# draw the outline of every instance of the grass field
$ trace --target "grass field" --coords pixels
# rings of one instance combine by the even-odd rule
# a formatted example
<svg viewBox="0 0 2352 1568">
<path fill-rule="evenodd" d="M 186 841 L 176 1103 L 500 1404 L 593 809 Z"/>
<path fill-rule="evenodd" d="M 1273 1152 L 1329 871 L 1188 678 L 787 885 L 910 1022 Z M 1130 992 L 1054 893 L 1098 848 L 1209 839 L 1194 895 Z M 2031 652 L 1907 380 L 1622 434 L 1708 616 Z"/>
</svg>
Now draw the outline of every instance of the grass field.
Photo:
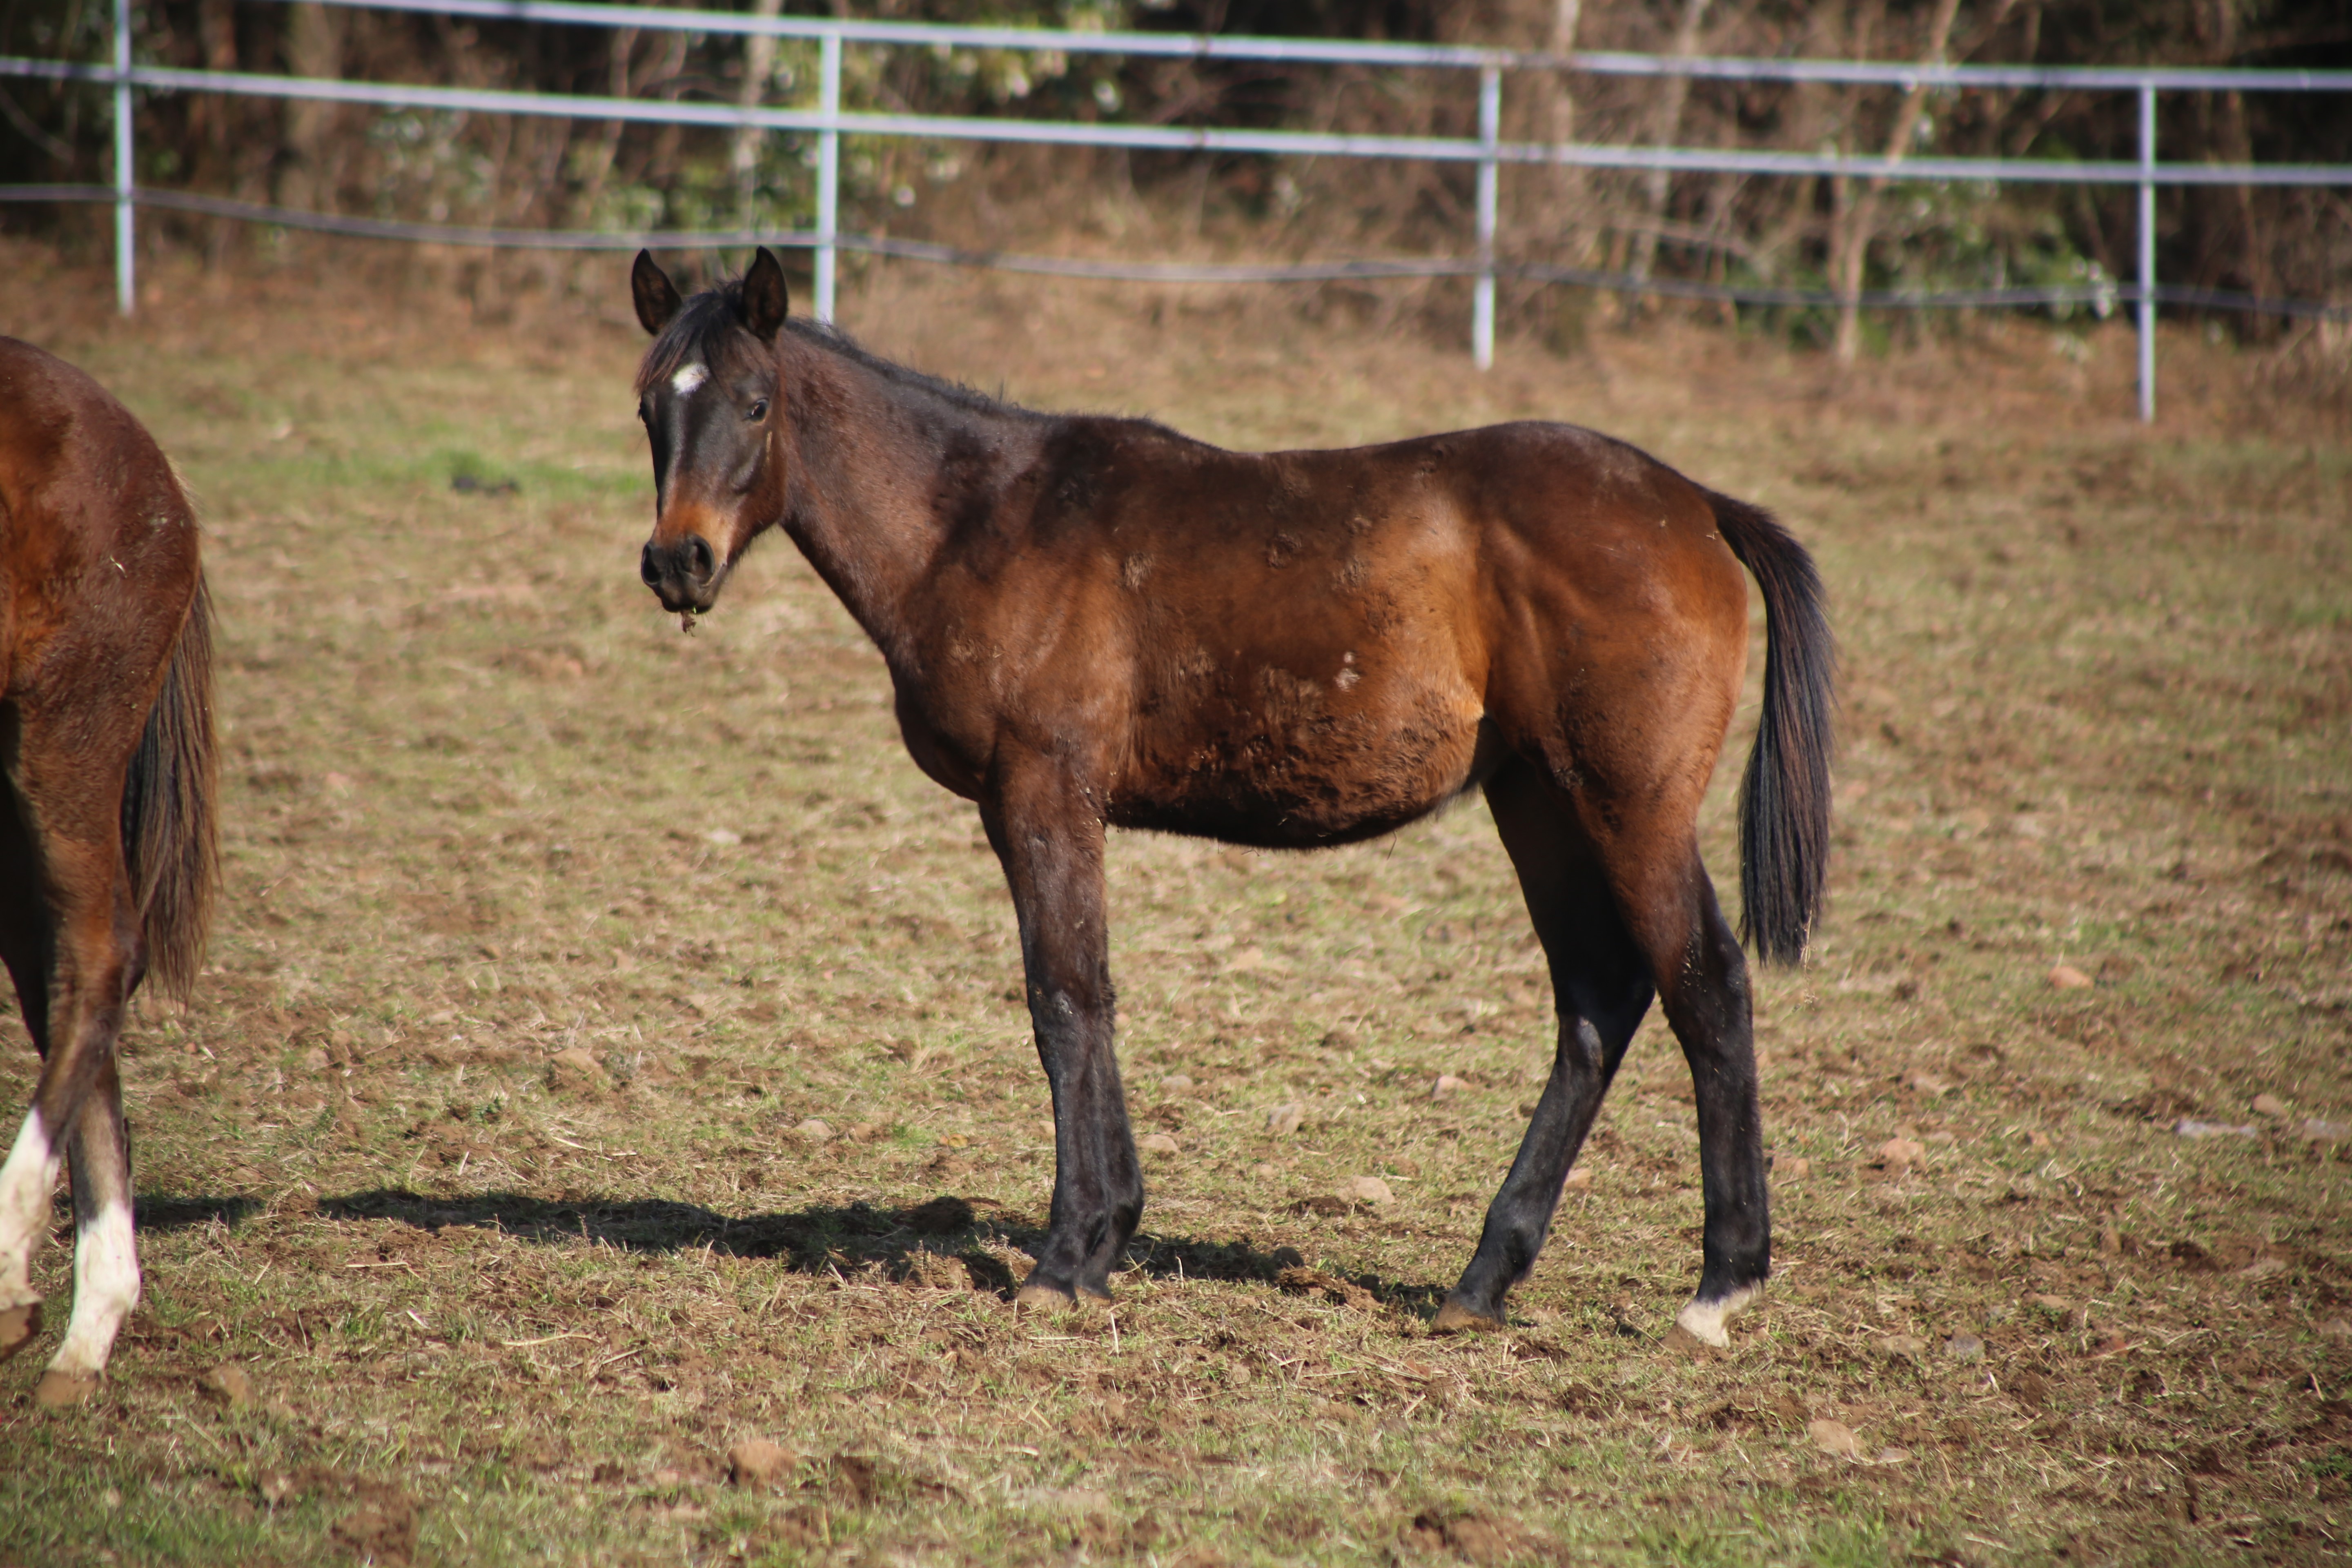
<svg viewBox="0 0 2352 1568">
<path fill-rule="evenodd" d="M 1595 425 L 1781 514 L 1820 555 L 1845 656 L 1832 905 L 1809 968 L 1759 976 L 1759 1037 L 1780 1244 L 1772 1303 L 1701 1360 L 1660 1342 L 1697 1272 L 1698 1183 L 1687 1074 L 1654 1017 L 1637 1041 L 1507 1334 L 1430 1336 L 1549 1059 L 1549 992 L 1501 851 L 1477 803 L 1378 845 L 1297 858 L 1131 835 L 1114 842 L 1112 892 L 1125 1067 L 1153 1197 L 1115 1310 L 1016 1320 L 1007 1298 L 1042 1227 L 1052 1156 L 1007 900 L 971 810 L 925 782 L 899 752 L 880 660 L 786 544 L 764 546 L 691 638 L 635 581 L 649 507 L 620 263 L 607 300 L 481 325 L 436 296 L 162 273 L 136 324 L 102 315 L 107 283 L 17 247 L 0 322 L 92 370 L 148 421 L 205 500 L 222 624 L 226 883 L 210 970 L 185 1016 L 151 1005 L 127 1041 L 147 1291 L 98 1399 L 58 1414 L 28 1404 L 47 1343 L 0 1370 L 0 1563 L 1054 1562 L 2160 1563 L 2343 1561 L 2352 1531 L 2352 1239 L 2344 1218 L 2352 1064 L 2352 462 L 2339 425 L 2263 395 L 2247 362 L 2184 335 L 2165 344 L 2167 417 L 2151 432 L 2129 420 L 2129 338 L 2013 322 L 1835 375 L 1770 344 L 1665 324 L 1558 357 L 1514 344 L 1485 378 L 1454 347 L 1297 323 L 1279 300 L 893 273 L 847 294 L 844 318 L 880 349 L 1036 405 L 1139 411 L 1232 446 L 1340 444 L 1530 415 Z M 23 1105 L 36 1065 L 12 1016 L 0 1045 L 0 1104 Z M 1709 862 L 1732 897 L 1728 765 L 1706 819 Z M 728 1479 L 730 1447 L 771 1441 L 772 1475 Z M 68 1255 L 52 1247 L 35 1276 L 63 1317 Z"/>
</svg>

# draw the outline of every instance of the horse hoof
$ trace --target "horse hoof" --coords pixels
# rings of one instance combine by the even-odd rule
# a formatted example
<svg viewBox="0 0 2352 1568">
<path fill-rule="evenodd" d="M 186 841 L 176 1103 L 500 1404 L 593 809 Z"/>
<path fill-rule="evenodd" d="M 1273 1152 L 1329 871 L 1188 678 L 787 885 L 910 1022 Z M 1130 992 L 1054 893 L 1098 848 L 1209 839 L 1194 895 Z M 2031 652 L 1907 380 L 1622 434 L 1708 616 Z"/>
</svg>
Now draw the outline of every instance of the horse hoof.
<svg viewBox="0 0 2352 1568">
<path fill-rule="evenodd" d="M 45 1373 L 37 1384 L 33 1395 L 36 1405 L 45 1408 L 61 1408 L 84 1403 L 93 1395 L 99 1387 L 99 1378 L 94 1374 L 68 1373 L 51 1370 Z"/>
<path fill-rule="evenodd" d="M 1024 1284 L 1016 1293 L 1013 1302 L 1016 1311 L 1028 1312 L 1057 1311 L 1070 1310 L 1077 1305 L 1079 1299 L 1072 1292 L 1048 1283 L 1034 1280 Z"/>
<path fill-rule="evenodd" d="M 20 1350 L 42 1331 L 41 1303 L 37 1300 L 0 1310 L 0 1361 L 5 1361 Z"/>
<path fill-rule="evenodd" d="M 1499 1318 L 1477 1312 L 1449 1298 L 1442 1306 L 1432 1324 L 1432 1331 L 1437 1333 L 1482 1332 L 1500 1331 L 1506 1326 Z"/>
<path fill-rule="evenodd" d="M 1719 1350 L 1729 1348 L 1730 1342 L 1727 1328 L 1727 1321 L 1762 1296 L 1762 1286 L 1753 1285 L 1738 1289 L 1714 1301 L 1696 1300 L 1685 1306 L 1677 1315 L 1675 1326 L 1705 1346 Z"/>
</svg>

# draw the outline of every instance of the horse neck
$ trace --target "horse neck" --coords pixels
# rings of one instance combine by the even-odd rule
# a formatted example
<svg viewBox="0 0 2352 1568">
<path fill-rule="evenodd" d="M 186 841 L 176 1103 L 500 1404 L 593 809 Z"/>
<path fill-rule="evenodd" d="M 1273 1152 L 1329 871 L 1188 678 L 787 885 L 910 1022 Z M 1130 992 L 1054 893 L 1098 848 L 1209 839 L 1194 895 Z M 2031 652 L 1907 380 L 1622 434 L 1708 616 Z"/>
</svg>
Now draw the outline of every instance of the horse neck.
<svg viewBox="0 0 2352 1568">
<path fill-rule="evenodd" d="M 1001 474 L 1034 448 L 1032 420 L 1015 411 L 977 408 L 937 388 L 898 378 L 812 336 L 788 331 L 780 336 L 778 350 L 791 450 L 789 490 L 783 525 L 810 562 L 895 667 L 911 652 L 907 605 L 972 494 L 995 489 Z"/>
</svg>

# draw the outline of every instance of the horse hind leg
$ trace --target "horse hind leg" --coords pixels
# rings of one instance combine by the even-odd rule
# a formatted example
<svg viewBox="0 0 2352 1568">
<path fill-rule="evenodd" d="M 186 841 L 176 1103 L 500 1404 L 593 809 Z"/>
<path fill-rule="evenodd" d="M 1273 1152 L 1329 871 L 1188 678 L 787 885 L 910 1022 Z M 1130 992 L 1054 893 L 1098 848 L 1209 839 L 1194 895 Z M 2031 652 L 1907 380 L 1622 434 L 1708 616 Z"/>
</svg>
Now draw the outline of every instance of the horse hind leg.
<svg viewBox="0 0 2352 1568">
<path fill-rule="evenodd" d="M 36 1110 L 27 1112 L 0 1168 L 0 1362 L 10 1358 L 42 1331 L 41 1302 L 29 1285 L 29 1257 L 46 1222 L 58 1169 L 54 1133 Z M 0 897 L 0 957 L 14 981 L 34 1046 L 45 1059 L 47 1053 L 49 945 L 47 909 L 38 897 Z M 39 867 L 12 787 L 0 776 L 0 889 L 31 889 L 39 888 Z M 0 707 L 0 742 L 6 742 L 14 713 Z"/>
<path fill-rule="evenodd" d="M 1568 805 L 1531 765 L 1514 764 L 1487 784 L 1488 799 L 1551 971 L 1559 1022 L 1554 1063 L 1513 1165 L 1489 1207 L 1476 1251 L 1433 1324 L 1440 1331 L 1501 1328 L 1506 1293 L 1528 1273 L 1546 1238 L 1567 1175 L 1653 994 L 1647 963 L 1622 924 L 1594 851 Z"/>
<path fill-rule="evenodd" d="M 1677 1314 L 1677 1326 L 1703 1344 L 1727 1347 L 1727 1321 L 1761 1297 L 1769 1270 L 1769 1215 L 1747 964 L 1736 936 L 1722 913 L 1686 821 L 1665 827 L 1647 844 L 1632 835 L 1612 848 L 1612 872 L 1633 935 L 1647 955 L 1666 1018 L 1681 1046 L 1693 1079 L 1699 1141 L 1704 1214 L 1701 1279 L 1694 1297 Z"/>
<path fill-rule="evenodd" d="M 32 1102 L 0 1173 L 0 1360 L 22 1348 L 41 1330 L 41 1300 L 30 1286 L 29 1258 L 45 1233 L 60 1161 L 94 1086 L 113 1071 L 113 1055 L 135 970 L 140 938 L 120 837 L 121 770 L 93 772 L 81 761 L 89 748 L 58 743 L 58 730 L 86 741 L 89 727 L 25 724 L 16 731 L 8 774 L 14 795 L 12 855 L 38 868 L 24 884 L 46 889 L 45 925 L 17 915 L 4 926 L 7 964 L 25 996 L 42 995 L 46 1004 L 25 1008 L 45 1056 Z M 31 966 L 22 944 L 37 926 L 45 964 Z M 116 753 L 127 756 L 135 730 Z"/>
<path fill-rule="evenodd" d="M 141 1282 L 132 1226 L 132 1188 L 118 1069 L 110 1059 L 84 1103 L 68 1142 L 68 1162 L 76 1220 L 75 1283 L 72 1311 L 62 1343 L 35 1390 L 35 1399 L 41 1405 L 58 1406 L 81 1402 L 95 1391 L 117 1334 L 139 1299 Z"/>
</svg>

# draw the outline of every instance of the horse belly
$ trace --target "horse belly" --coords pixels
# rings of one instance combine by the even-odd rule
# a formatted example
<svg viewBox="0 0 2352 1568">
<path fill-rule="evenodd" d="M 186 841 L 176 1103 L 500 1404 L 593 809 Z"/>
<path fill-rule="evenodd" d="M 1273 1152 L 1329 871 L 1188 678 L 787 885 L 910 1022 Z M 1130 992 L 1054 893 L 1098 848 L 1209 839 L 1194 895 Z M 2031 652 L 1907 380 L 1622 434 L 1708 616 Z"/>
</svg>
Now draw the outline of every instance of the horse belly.
<svg viewBox="0 0 2352 1568">
<path fill-rule="evenodd" d="M 1112 803 L 1111 819 L 1120 824 L 1272 847 L 1307 847 L 1376 837 L 1429 813 L 1474 783 L 1480 749 L 1482 705 L 1467 689 L 1427 688 L 1363 696 L 1270 672 L 1258 680 L 1262 700 L 1244 708 L 1212 701 L 1146 718 Z"/>
</svg>

